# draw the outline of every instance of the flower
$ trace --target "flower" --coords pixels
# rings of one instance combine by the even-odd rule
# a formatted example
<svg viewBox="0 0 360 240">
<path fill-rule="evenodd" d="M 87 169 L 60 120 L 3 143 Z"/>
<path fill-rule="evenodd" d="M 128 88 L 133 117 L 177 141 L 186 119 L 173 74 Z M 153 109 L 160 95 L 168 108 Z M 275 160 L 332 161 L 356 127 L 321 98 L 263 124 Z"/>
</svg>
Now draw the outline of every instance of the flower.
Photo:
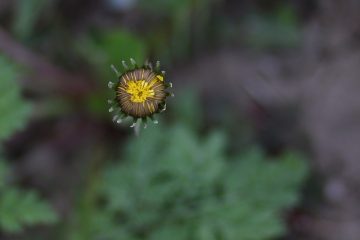
<svg viewBox="0 0 360 240">
<path fill-rule="evenodd" d="M 165 101 L 168 96 L 174 95 L 166 91 L 167 88 L 172 87 L 172 83 L 165 83 L 165 72 L 160 70 L 160 62 L 156 62 L 156 66 L 155 70 L 150 63 L 146 63 L 143 67 L 138 67 L 136 63 L 133 59 L 130 59 L 133 66 L 130 70 L 125 61 L 122 61 L 125 71 L 122 75 L 113 65 L 112 67 L 118 77 L 118 82 L 115 84 L 109 81 L 109 88 L 114 89 L 115 91 L 115 96 L 114 100 L 109 100 L 109 104 L 113 105 L 109 109 L 110 112 L 115 112 L 114 121 L 121 123 L 123 119 L 129 116 L 134 119 L 133 127 L 138 120 L 141 119 L 145 122 L 146 127 L 146 121 L 149 116 L 156 124 L 158 122 L 153 118 L 154 114 L 162 112 L 166 109 L 166 105 Z"/>
</svg>

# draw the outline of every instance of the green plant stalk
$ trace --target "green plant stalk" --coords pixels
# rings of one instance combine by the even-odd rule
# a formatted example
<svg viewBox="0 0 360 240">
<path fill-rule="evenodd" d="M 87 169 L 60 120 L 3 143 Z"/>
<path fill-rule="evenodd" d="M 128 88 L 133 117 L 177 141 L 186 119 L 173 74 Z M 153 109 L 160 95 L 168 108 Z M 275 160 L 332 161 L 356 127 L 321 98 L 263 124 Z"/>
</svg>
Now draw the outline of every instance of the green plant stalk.
<svg viewBox="0 0 360 240">
<path fill-rule="evenodd" d="M 96 207 L 96 202 L 98 194 L 99 184 L 99 180 L 101 177 L 105 158 L 105 151 L 101 146 L 93 151 L 92 158 L 85 174 L 84 185 L 84 190 L 79 192 L 78 199 L 78 203 L 76 207 L 75 213 L 72 217 L 72 221 L 69 221 L 66 232 L 68 232 L 70 236 L 67 236 L 67 239 L 80 240 L 87 240 L 92 239 L 92 226 L 93 216 L 95 215 Z"/>
</svg>

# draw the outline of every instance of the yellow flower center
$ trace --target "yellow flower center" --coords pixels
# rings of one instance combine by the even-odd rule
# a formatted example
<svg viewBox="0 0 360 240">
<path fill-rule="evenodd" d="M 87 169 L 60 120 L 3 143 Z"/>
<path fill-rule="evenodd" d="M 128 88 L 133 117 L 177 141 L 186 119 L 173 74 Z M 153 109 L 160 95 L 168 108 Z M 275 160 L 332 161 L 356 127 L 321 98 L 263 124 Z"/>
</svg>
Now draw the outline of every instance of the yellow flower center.
<svg viewBox="0 0 360 240">
<path fill-rule="evenodd" d="M 145 102 L 147 98 L 152 97 L 155 95 L 153 88 L 152 90 L 152 85 L 147 82 L 144 80 L 140 80 L 138 81 L 128 81 L 127 84 L 126 92 L 130 94 L 131 96 L 130 100 L 133 102 L 137 103 L 141 103 Z"/>
</svg>

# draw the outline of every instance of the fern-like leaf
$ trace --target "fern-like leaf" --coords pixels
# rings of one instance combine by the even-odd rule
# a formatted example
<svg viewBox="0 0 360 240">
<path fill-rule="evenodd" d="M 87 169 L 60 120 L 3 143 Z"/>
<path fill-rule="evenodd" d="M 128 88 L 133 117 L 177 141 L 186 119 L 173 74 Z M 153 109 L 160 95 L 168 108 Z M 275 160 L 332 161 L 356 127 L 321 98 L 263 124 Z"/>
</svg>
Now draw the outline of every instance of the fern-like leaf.
<svg viewBox="0 0 360 240">
<path fill-rule="evenodd" d="M 306 165 L 302 158 L 294 154 L 286 154 L 272 161 L 257 148 L 246 152 L 232 160 L 225 155 L 224 147 L 226 142 L 223 134 L 215 133 L 201 140 L 186 128 L 179 126 L 170 128 L 163 127 L 154 129 L 149 129 L 138 138 L 129 143 L 123 161 L 108 168 L 105 173 L 101 195 L 106 204 L 99 208 L 103 222 L 108 224 L 94 226 L 94 235 L 101 239 L 136 239 L 163 240 L 167 239 L 230 240 L 262 240 L 280 236 L 286 229 L 280 214 L 284 209 L 294 206 L 299 198 L 299 190 L 307 172 Z"/>
<path fill-rule="evenodd" d="M 40 198 L 34 191 L 25 191 L 15 188 L 10 188 L 2 193 L 0 200 L 0 226 L 2 230 L 6 232 L 13 233 L 19 232 L 26 226 L 30 226 L 40 224 L 47 224 L 54 223 L 58 219 L 48 204 L 42 200 Z"/>
<path fill-rule="evenodd" d="M 23 190 L 15 186 L 10 180 L 10 169 L 1 155 L 0 150 L 0 232 L 16 233 L 21 231 L 24 227 L 39 224 L 51 223 L 56 220 L 56 216 L 49 204 L 40 199 L 39 195 L 35 191 L 27 190 Z M 0 55 L 0 97 L 0 141 L 9 137 L 16 131 L 25 125 L 31 107 L 21 98 L 20 89 L 16 81 L 19 69 Z"/>
<path fill-rule="evenodd" d="M 6 139 L 11 135 L 17 130 L 23 126 L 29 113 L 30 107 L 21 97 L 20 89 L 17 82 L 18 78 L 18 73 L 19 69 L 8 61 L 2 56 L 0 54 L 0 66 L 1 70 L 0 75 L 0 113 L 1 111 L 0 120 L 0 141 Z"/>
</svg>

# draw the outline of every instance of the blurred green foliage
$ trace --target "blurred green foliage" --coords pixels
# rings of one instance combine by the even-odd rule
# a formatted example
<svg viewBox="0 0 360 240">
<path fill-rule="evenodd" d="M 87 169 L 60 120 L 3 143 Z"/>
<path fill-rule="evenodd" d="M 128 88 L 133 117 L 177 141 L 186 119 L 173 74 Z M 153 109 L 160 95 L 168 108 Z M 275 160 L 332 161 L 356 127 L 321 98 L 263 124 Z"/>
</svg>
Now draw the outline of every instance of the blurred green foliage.
<svg viewBox="0 0 360 240">
<path fill-rule="evenodd" d="M 120 58 L 127 61 L 131 58 L 135 59 L 140 65 L 144 62 L 147 55 L 147 48 L 145 44 L 141 39 L 141 38 L 125 30 L 111 32 L 107 32 L 101 35 L 101 40 L 98 46 L 103 53 L 107 56 L 108 62 L 113 64 L 120 65 Z"/>
<path fill-rule="evenodd" d="M 211 17 L 211 13 L 215 4 L 223 0 L 154 0 L 156 1 L 139 0 L 139 6 L 145 13 L 153 15 L 162 20 L 160 24 L 151 25 L 151 30 L 146 36 L 150 45 L 157 56 L 168 63 L 172 61 L 180 59 L 183 60 L 190 56 L 191 52 L 207 44 L 209 40 L 205 37 L 212 28 L 210 24 Z"/>
<path fill-rule="evenodd" d="M 29 190 L 23 190 L 10 183 L 9 179 L 9 168 L 3 159 L 0 159 L 0 226 L 0 230 L 10 233 L 17 233 L 23 230 L 24 227 L 42 224 L 49 224 L 54 223 L 57 219 L 57 217 L 49 205 L 45 201 L 41 200 L 39 196 L 35 191 Z"/>
<path fill-rule="evenodd" d="M 244 25 L 245 39 L 244 39 L 246 44 L 253 47 L 257 49 L 270 49 L 289 48 L 298 46 L 300 44 L 301 34 L 298 17 L 297 16 L 295 10 L 291 7 L 285 4 L 286 5 L 281 5 L 274 11 L 265 15 L 256 13 L 251 14 L 246 17 L 243 24 Z"/>
<path fill-rule="evenodd" d="M 197 90 L 193 87 L 194 88 L 187 88 L 180 91 L 176 96 L 176 101 L 171 102 L 171 110 L 169 113 L 176 121 L 180 122 L 188 128 L 196 132 L 202 128 L 203 122 L 203 111 L 202 105 L 199 98 Z"/>
<path fill-rule="evenodd" d="M 18 129 L 23 126 L 26 121 L 26 116 L 28 115 L 30 108 L 29 104 L 23 101 L 20 95 L 20 90 L 18 86 L 17 80 L 19 69 L 9 62 L 3 57 L 0 54 L 0 65 L 1 69 L 0 80 L 0 110 L 1 114 L 0 121 L 0 141 L 6 139 Z"/>
<path fill-rule="evenodd" d="M 194 1 L 195 0 L 154 0 L 152 1 L 140 0 L 139 3 L 142 8 L 148 11 L 155 12 L 166 15 L 169 14 L 175 14 L 179 9 L 188 8 L 191 6 Z"/>
<path fill-rule="evenodd" d="M 193 0 L 187 0 L 183 1 L 175 0 L 166 1 L 162 0 L 148 1 L 144 0 L 139 3 L 141 9 L 152 14 L 155 14 L 164 19 L 166 19 L 166 23 L 170 28 L 163 29 L 165 26 L 156 26 L 150 34 L 154 36 L 149 36 L 156 50 L 158 55 L 160 55 L 162 59 L 166 59 L 169 61 L 173 59 L 186 56 L 189 52 L 190 49 L 191 22 L 191 12 L 193 8 Z M 171 28 L 171 34 L 161 34 L 162 31 L 169 31 Z"/>
<path fill-rule="evenodd" d="M 222 132 L 214 132 L 207 136 L 201 138 L 188 128 L 181 124 L 170 127 L 152 127 L 141 134 L 139 138 L 135 138 L 128 142 L 124 152 L 123 161 L 112 163 L 105 168 L 103 176 L 97 185 L 94 204 L 90 221 L 88 218 L 87 234 L 93 239 L 135 240 L 146 239 L 154 240 L 171 239 L 190 239 L 203 240 L 219 239 L 228 240 L 265 240 L 285 234 L 286 229 L 281 215 L 282 211 L 293 206 L 299 199 L 299 192 L 307 172 L 307 167 L 303 158 L 292 153 L 288 153 L 271 160 L 259 149 L 244 150 L 242 154 L 232 157 L 226 153 L 227 139 Z M 80 233 L 78 228 L 73 228 L 72 240 L 90 239 Z"/>
<path fill-rule="evenodd" d="M 17 0 L 18 4 L 14 5 L 16 6 L 15 12 L 16 16 L 14 22 L 13 30 L 15 34 L 19 39 L 24 40 L 29 40 L 29 39 L 33 33 L 34 28 L 36 23 L 44 9 L 48 6 L 51 1 L 45 0 Z"/>
<path fill-rule="evenodd" d="M 86 36 L 78 42 L 77 47 L 82 56 L 84 56 L 87 61 L 91 63 L 100 74 L 101 77 L 114 76 L 110 69 L 110 65 L 113 64 L 121 70 L 121 61 L 123 60 L 127 61 L 131 58 L 135 59 L 140 65 L 143 64 L 148 55 L 148 50 L 144 41 L 138 36 L 125 29 L 119 30 L 112 30 L 95 32 L 93 35 Z"/>
<path fill-rule="evenodd" d="M 49 205 L 40 199 L 36 192 L 28 190 L 22 190 L 15 186 L 10 180 L 10 170 L 0 152 L 0 231 L 15 233 L 20 231 L 26 226 L 30 226 L 42 223 L 51 223 L 55 221 L 56 217 L 55 213 L 51 210 Z M 0 56 L 0 66 L 1 70 L 0 79 L 0 110 L 2 114 L 0 118 L 0 141 L 6 139 L 25 124 L 29 113 L 30 107 L 21 97 L 20 90 L 16 81 L 20 69 L 9 62 L 4 57 Z"/>
</svg>

